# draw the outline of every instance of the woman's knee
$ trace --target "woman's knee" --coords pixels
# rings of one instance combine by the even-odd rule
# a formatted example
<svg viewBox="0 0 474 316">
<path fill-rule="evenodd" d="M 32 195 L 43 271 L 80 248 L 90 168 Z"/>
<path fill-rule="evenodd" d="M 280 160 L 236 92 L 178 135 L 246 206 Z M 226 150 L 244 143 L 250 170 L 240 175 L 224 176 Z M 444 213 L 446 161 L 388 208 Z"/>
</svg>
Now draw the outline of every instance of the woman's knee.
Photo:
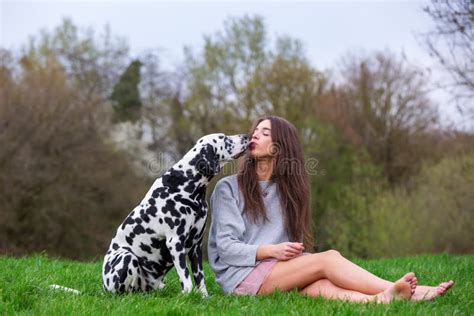
<svg viewBox="0 0 474 316">
<path fill-rule="evenodd" d="M 310 254 L 309 256 L 308 256 L 313 263 L 316 264 L 322 263 L 322 260 L 326 260 L 329 261 L 342 257 L 342 256 L 339 251 L 335 250 L 328 250 L 323 252 Z"/>
<path fill-rule="evenodd" d="M 339 251 L 332 249 L 330 250 L 328 250 L 322 253 L 326 256 L 330 258 L 338 257 L 342 257 L 341 253 Z"/>
</svg>

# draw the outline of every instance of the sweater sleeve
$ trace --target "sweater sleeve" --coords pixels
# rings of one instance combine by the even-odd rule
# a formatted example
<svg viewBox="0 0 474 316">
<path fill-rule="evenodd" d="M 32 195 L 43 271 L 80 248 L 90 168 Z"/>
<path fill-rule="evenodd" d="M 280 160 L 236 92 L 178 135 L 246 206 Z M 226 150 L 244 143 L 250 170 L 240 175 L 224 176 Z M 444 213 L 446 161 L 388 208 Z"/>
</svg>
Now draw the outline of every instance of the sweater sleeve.
<svg viewBox="0 0 474 316">
<path fill-rule="evenodd" d="M 216 186 L 211 198 L 212 214 L 216 240 L 215 241 L 218 254 L 221 260 L 229 265 L 236 266 L 254 266 L 256 262 L 256 254 L 258 245 L 249 245 L 244 242 L 245 230 L 245 225 L 244 220 L 236 199 L 232 194 L 232 189 L 229 183 L 225 182 L 219 182 Z"/>
</svg>

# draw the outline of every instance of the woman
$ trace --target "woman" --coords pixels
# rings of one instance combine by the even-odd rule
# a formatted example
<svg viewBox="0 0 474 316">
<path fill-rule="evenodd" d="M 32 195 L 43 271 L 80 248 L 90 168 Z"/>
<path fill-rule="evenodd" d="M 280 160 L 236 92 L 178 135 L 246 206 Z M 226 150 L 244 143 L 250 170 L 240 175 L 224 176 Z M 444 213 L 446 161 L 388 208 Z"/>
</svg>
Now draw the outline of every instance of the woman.
<svg viewBox="0 0 474 316">
<path fill-rule="evenodd" d="M 226 293 L 243 294 L 268 294 L 276 291 L 290 291 L 296 289 L 303 295 L 315 296 L 359 302 L 375 301 L 380 302 L 388 302 L 394 299 L 432 299 L 443 294 L 453 285 L 453 281 L 442 283 L 438 287 L 417 286 L 417 279 L 411 271 L 394 283 L 381 279 L 349 261 L 334 250 L 312 254 L 304 252 L 305 247 L 311 249 L 311 235 L 310 192 L 308 176 L 304 168 L 303 151 L 296 128 L 289 122 L 279 117 L 269 116 L 258 120 L 252 128 L 249 149 L 237 175 L 230 176 L 222 179 L 218 182 L 211 198 L 212 220 L 208 244 L 209 262 L 216 275 L 217 281 Z"/>
</svg>

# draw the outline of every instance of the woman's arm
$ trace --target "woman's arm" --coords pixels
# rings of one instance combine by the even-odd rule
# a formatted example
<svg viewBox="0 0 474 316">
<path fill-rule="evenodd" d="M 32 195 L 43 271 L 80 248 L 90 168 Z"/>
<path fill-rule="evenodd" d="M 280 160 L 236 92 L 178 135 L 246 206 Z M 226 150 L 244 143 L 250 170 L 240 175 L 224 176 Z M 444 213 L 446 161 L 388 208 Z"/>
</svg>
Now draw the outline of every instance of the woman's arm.
<svg viewBox="0 0 474 316">
<path fill-rule="evenodd" d="M 275 258 L 279 260 L 288 260 L 293 258 L 301 254 L 304 249 L 303 243 L 293 242 L 285 242 L 278 244 L 262 245 L 258 246 L 256 254 L 256 260 L 261 260 L 269 258 Z"/>
<path fill-rule="evenodd" d="M 218 181 L 211 198 L 212 218 L 211 229 L 213 238 L 209 240 L 209 246 L 213 245 L 217 251 L 219 260 L 233 266 L 254 266 L 256 261 L 256 253 L 258 245 L 249 245 L 244 242 L 246 229 L 242 214 L 237 202 L 233 195 L 230 183 Z"/>
</svg>

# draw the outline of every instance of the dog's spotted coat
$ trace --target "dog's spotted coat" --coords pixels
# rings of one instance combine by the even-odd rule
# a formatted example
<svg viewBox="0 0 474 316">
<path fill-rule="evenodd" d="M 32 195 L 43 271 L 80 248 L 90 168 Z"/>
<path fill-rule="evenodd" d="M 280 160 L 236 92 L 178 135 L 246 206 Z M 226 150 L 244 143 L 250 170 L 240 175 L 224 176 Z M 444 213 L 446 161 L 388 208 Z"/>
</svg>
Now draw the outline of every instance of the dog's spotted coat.
<svg viewBox="0 0 474 316">
<path fill-rule="evenodd" d="M 185 156 L 160 178 L 156 180 L 142 201 L 126 218 L 118 228 L 104 259 L 103 268 L 103 288 L 111 292 L 118 293 L 134 291 L 147 291 L 164 287 L 163 277 L 175 265 L 184 293 L 192 290 L 192 283 L 186 263 L 186 254 L 189 257 L 194 278 L 197 287 L 203 295 L 207 295 L 202 266 L 202 242 L 207 213 L 207 204 L 205 200 L 206 187 L 211 178 L 217 173 L 225 162 L 238 156 L 247 148 L 248 140 L 245 135 L 228 136 L 221 134 L 211 134 L 201 138 Z"/>
</svg>

